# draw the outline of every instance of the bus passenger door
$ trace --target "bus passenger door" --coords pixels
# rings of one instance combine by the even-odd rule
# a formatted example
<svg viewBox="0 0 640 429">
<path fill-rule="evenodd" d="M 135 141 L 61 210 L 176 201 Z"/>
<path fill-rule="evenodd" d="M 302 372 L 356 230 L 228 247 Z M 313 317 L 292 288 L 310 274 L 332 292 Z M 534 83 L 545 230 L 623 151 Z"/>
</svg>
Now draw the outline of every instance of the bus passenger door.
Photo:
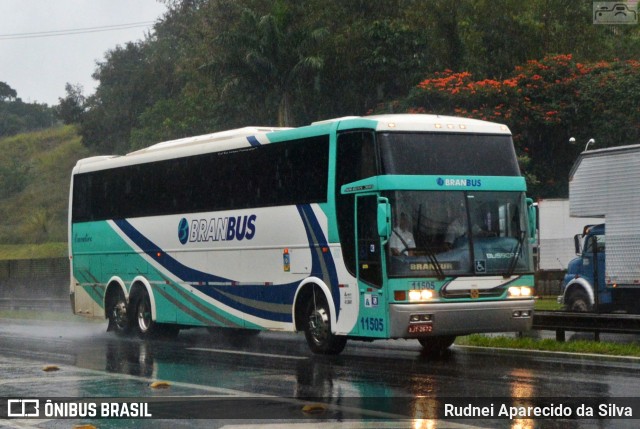
<svg viewBox="0 0 640 429">
<path fill-rule="evenodd" d="M 383 250 L 381 240 L 378 234 L 377 219 L 378 195 L 373 195 L 357 196 L 356 205 L 356 214 L 357 272 L 360 302 L 360 312 L 358 320 L 359 334 L 365 337 L 386 337 L 388 329 L 387 303 L 384 292 L 384 275 L 385 271 L 383 263 Z"/>
</svg>

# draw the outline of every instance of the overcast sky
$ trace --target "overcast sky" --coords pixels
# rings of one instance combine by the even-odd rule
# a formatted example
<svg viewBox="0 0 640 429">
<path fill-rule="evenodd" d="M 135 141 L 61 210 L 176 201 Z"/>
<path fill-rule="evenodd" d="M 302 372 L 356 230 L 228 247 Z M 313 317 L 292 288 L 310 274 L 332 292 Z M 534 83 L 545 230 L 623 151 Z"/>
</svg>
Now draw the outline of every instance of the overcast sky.
<svg viewBox="0 0 640 429">
<path fill-rule="evenodd" d="M 161 18 L 166 11 L 166 6 L 156 0 L 0 0 L 0 82 L 4 82 L 17 91 L 18 96 L 25 102 L 35 102 L 53 105 L 58 104 L 58 99 L 65 96 L 65 83 L 83 85 L 85 95 L 93 94 L 97 83 L 91 76 L 96 68 L 96 62 L 103 60 L 106 52 L 129 41 L 142 40 L 151 29 L 152 24 L 131 28 L 106 31 L 105 27 L 122 26 L 126 24 L 152 22 Z M 63 35 L 53 35 L 58 33 L 78 33 Z"/>
</svg>

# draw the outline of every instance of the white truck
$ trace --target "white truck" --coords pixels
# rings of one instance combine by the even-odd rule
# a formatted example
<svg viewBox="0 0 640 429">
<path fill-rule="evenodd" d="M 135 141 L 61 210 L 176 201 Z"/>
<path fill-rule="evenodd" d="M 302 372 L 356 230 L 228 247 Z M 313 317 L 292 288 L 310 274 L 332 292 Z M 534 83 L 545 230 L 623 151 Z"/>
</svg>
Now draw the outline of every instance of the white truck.
<svg viewBox="0 0 640 429">
<path fill-rule="evenodd" d="M 574 217 L 600 218 L 599 225 L 585 225 L 582 235 L 576 236 L 575 245 L 579 257 L 569 263 L 559 300 L 568 310 L 577 311 L 617 312 L 640 314 L 640 186 L 640 144 L 582 152 L 574 165 L 569 176 L 570 215 Z"/>
</svg>

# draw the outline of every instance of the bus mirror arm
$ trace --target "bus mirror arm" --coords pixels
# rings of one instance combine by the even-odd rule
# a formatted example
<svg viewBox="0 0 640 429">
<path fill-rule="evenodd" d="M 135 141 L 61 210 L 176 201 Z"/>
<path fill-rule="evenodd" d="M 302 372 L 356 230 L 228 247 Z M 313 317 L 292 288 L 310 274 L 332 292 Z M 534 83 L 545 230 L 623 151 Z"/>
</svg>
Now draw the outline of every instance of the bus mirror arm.
<svg viewBox="0 0 640 429">
<path fill-rule="evenodd" d="M 377 215 L 377 221 L 378 235 L 380 236 L 383 245 L 387 243 L 390 237 L 391 231 L 391 212 L 390 205 L 387 198 L 381 197 L 378 198 Z"/>
</svg>

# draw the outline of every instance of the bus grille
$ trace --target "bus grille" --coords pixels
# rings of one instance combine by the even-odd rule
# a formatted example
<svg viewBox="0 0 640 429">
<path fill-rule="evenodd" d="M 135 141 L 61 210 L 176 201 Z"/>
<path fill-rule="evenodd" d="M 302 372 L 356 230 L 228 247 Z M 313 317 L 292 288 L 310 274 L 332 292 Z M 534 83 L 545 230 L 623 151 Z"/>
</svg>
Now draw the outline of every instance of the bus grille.
<svg viewBox="0 0 640 429">
<path fill-rule="evenodd" d="M 497 298 L 501 297 L 504 293 L 504 288 L 503 286 L 491 289 L 467 289 L 448 291 L 446 287 L 442 290 L 440 295 L 444 298 L 449 299 L 465 299 L 472 298 L 470 299 L 487 298 Z"/>
</svg>

